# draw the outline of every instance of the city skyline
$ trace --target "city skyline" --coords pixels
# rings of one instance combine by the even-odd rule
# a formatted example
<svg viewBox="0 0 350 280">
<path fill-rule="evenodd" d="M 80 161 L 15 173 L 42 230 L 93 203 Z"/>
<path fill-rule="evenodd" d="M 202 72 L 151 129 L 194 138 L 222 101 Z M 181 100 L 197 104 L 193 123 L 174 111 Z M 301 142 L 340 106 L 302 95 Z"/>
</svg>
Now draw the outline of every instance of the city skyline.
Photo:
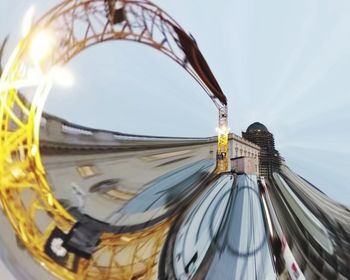
<svg viewBox="0 0 350 280">
<path fill-rule="evenodd" d="M 139 0 L 35 0 L 31 4 L 25 0 L 5 0 L 0 5 L 0 11 L 10 11 L 0 18 L 1 65 L 0 98 L 1 131 L 0 144 L 0 274 L 7 279 L 157 279 L 161 280 L 220 279 L 350 279 L 350 193 L 348 168 L 350 152 L 348 124 L 350 120 L 350 84 L 347 75 L 350 69 L 350 3 L 340 0 L 333 2 L 311 0 L 283 3 L 277 0 L 256 0 L 219 2 Z"/>
<path fill-rule="evenodd" d="M 349 157 L 350 149 L 347 140 L 350 135 L 346 128 L 350 115 L 347 111 L 350 101 L 347 92 L 350 88 L 346 75 L 349 69 L 350 31 L 346 15 L 350 10 L 350 5 L 344 1 L 336 1 L 329 6 L 326 1 L 318 3 L 298 1 L 291 3 L 247 1 L 218 4 L 210 3 L 200 6 L 196 1 L 156 2 L 192 33 L 229 100 L 229 120 L 231 131 L 240 135 L 252 122 L 261 121 L 274 134 L 277 148 L 292 168 L 336 200 L 349 205 L 350 190 L 345 183 L 350 179 L 346 168 L 350 163 Z M 108 123 L 105 128 L 126 132 L 137 132 L 165 134 L 169 133 L 199 136 L 214 135 L 217 124 L 216 109 L 202 90 L 185 72 L 166 57 L 158 54 L 153 50 L 127 43 L 118 42 L 95 47 L 83 53 L 68 65 L 75 76 L 76 84 L 71 88 L 54 90 L 48 99 L 47 108 L 62 117 L 80 124 L 100 127 L 109 114 L 116 111 L 121 122 Z M 5 59 L 20 35 L 20 20 L 30 3 L 24 1 L 16 1 L 16 9 L 11 17 L 5 16 L 1 18 L 1 39 L 10 34 L 9 48 L 5 54 Z M 115 107 L 111 102 L 116 95 L 110 94 L 102 97 L 107 109 L 99 109 L 94 106 L 101 97 L 95 92 L 107 92 L 116 85 L 112 83 L 115 76 L 108 76 L 117 70 L 121 92 L 130 84 L 132 89 L 127 90 L 129 97 Z M 105 62 L 97 65 L 98 71 L 106 70 L 106 81 L 97 81 L 95 86 L 91 86 L 95 73 L 86 68 L 95 62 L 95 58 L 101 58 Z M 37 17 L 54 4 L 35 0 Z M 10 10 L 11 1 L 3 1 L 0 5 L 2 11 Z M 92 107 L 99 113 L 99 117 L 87 116 Z M 148 110 L 144 115 L 131 114 L 132 110 L 139 112 L 147 106 Z M 145 71 L 145 66 L 152 63 L 157 66 L 151 71 Z M 161 123 L 154 122 L 160 115 L 169 117 Z M 158 103 L 169 103 L 167 107 L 159 108 Z M 129 72 L 135 73 L 135 78 L 126 77 Z M 157 77 L 162 77 L 160 85 L 156 86 Z M 131 54 L 135 63 L 130 63 Z M 75 106 L 84 102 L 86 106 Z M 86 77 L 86 83 L 80 83 Z"/>
</svg>

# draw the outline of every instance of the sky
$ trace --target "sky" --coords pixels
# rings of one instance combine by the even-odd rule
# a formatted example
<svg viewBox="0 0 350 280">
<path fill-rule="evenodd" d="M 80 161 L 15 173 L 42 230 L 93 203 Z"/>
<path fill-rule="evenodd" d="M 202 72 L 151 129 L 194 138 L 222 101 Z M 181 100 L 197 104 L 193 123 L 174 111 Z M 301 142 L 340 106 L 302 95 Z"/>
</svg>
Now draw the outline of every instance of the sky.
<svg viewBox="0 0 350 280">
<path fill-rule="evenodd" d="M 182 26 L 193 35 L 229 101 L 229 119 L 231 131 L 240 135 L 253 121 L 263 122 L 275 136 L 276 147 L 293 170 L 316 185 L 332 198 L 350 206 L 350 143 L 350 76 L 350 2 L 346 0 L 224 0 L 211 1 L 187 0 L 157 0 L 157 4 L 170 14 Z M 75 85 L 69 89 L 54 88 L 50 95 L 45 109 L 71 121 L 88 126 L 133 133 L 161 135 L 206 136 L 215 134 L 217 123 L 216 108 L 205 93 L 184 70 L 167 57 L 148 47 L 126 42 L 113 42 L 96 46 L 80 54 L 67 65 L 75 78 Z M 0 40 L 11 33 L 6 56 L 13 49 L 20 35 L 21 21 L 26 9 L 34 2 L 37 17 L 58 1 L 0 0 Z"/>
</svg>

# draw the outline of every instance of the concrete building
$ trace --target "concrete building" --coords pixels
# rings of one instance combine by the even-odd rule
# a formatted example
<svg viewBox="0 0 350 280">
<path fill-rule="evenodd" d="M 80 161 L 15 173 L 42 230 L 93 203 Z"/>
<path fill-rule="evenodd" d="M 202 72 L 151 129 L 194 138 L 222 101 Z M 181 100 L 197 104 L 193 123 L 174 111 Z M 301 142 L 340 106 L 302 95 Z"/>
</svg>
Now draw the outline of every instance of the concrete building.
<svg viewBox="0 0 350 280">
<path fill-rule="evenodd" d="M 200 138 L 170 137 L 158 137 L 135 135 L 128 134 L 85 127 L 77 124 L 72 123 L 58 117 L 44 113 L 41 122 L 40 137 L 42 150 L 63 149 L 77 149 L 88 150 L 111 149 L 121 144 L 134 145 L 140 147 L 140 144 L 155 145 L 176 145 L 206 143 L 214 144 L 218 141 L 216 137 Z M 256 144 L 233 133 L 229 133 L 229 155 L 231 159 L 241 157 L 245 157 L 253 160 L 256 173 L 259 174 L 260 147 Z"/>
<path fill-rule="evenodd" d="M 275 144 L 273 134 L 269 132 L 265 125 L 258 122 L 255 122 L 247 128 L 246 132 L 242 132 L 243 138 L 249 141 L 254 143 L 260 147 L 260 159 L 259 163 L 260 175 L 268 177 L 268 176 L 272 176 L 273 172 L 275 172 L 279 170 L 281 162 L 281 158 L 278 151 L 275 148 Z"/>
<path fill-rule="evenodd" d="M 229 138 L 231 142 L 230 149 L 231 147 L 231 160 L 234 160 L 235 158 L 244 157 L 248 158 L 253 161 L 253 165 L 255 166 L 255 170 L 256 174 L 259 174 L 259 169 L 260 151 L 260 147 L 257 145 L 239 136 L 232 133 L 230 133 Z"/>
</svg>

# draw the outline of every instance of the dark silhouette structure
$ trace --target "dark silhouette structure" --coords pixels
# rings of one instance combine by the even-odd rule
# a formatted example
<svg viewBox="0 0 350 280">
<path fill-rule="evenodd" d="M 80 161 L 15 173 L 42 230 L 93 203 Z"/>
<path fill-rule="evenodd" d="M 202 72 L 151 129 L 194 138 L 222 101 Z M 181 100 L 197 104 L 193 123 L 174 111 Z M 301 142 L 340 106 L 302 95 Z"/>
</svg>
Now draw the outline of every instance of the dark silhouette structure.
<svg viewBox="0 0 350 280">
<path fill-rule="evenodd" d="M 275 144 L 273 134 L 269 132 L 265 125 L 259 122 L 255 122 L 247 128 L 246 132 L 242 132 L 242 137 L 247 140 L 261 147 L 260 157 L 259 164 L 260 175 L 268 177 L 272 176 L 273 172 L 279 171 L 281 162 L 281 158 L 279 152 L 275 148 Z"/>
</svg>

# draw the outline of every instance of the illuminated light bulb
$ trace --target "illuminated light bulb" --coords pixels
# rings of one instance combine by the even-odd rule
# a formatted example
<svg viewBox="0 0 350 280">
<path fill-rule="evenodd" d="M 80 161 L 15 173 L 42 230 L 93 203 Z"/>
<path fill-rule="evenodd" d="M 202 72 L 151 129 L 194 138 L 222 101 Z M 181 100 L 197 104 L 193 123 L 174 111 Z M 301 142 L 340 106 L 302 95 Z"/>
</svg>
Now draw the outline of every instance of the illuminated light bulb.
<svg viewBox="0 0 350 280">
<path fill-rule="evenodd" d="M 67 69 L 60 67 L 57 66 L 52 69 L 52 73 L 54 81 L 58 83 L 58 84 L 62 86 L 69 87 L 73 85 L 74 84 L 74 80 L 73 76 Z"/>
<path fill-rule="evenodd" d="M 11 168 L 11 172 L 12 176 L 16 179 L 19 179 L 25 175 L 23 171 L 19 168 L 13 168 L 12 170 Z"/>
<path fill-rule="evenodd" d="M 31 149 L 31 155 L 34 156 L 37 154 L 38 150 L 36 145 L 33 145 Z"/>
<path fill-rule="evenodd" d="M 219 134 L 227 134 L 229 132 L 230 128 L 225 127 L 227 126 L 223 126 L 221 127 L 217 127 L 216 130 Z"/>
<path fill-rule="evenodd" d="M 122 240 L 126 242 L 130 242 L 133 238 L 125 236 L 122 236 L 121 239 Z"/>
<path fill-rule="evenodd" d="M 47 201 L 50 206 L 53 206 L 54 204 L 54 199 L 52 194 L 50 193 L 48 194 L 47 195 Z"/>
<path fill-rule="evenodd" d="M 39 62 L 49 54 L 52 49 L 53 45 L 53 38 L 47 31 L 43 30 L 35 34 L 32 40 L 30 47 L 30 53 L 32 58 L 35 62 Z"/>
<path fill-rule="evenodd" d="M 27 36 L 31 28 L 33 22 L 34 14 L 35 9 L 34 6 L 31 6 L 26 12 L 23 19 L 22 26 L 22 36 L 25 37 Z"/>
</svg>

